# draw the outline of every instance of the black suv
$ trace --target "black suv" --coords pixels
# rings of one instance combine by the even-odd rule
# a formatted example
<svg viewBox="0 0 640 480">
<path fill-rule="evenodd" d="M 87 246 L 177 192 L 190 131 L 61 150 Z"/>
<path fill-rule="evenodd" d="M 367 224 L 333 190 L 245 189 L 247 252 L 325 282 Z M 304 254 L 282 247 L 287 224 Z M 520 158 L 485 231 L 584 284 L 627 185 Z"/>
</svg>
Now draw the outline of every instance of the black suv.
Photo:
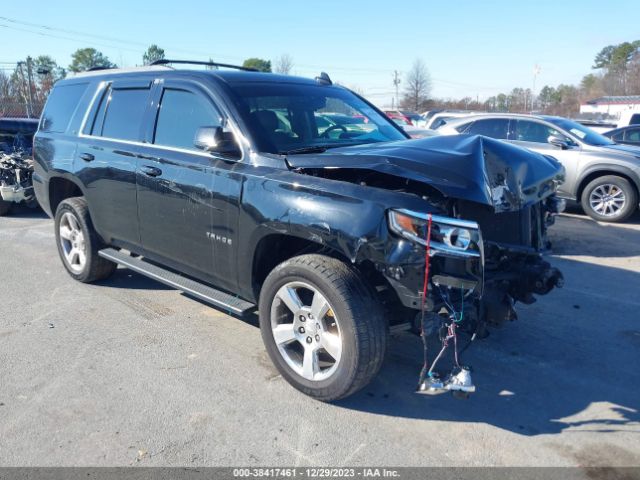
<svg viewBox="0 0 640 480">
<path fill-rule="evenodd" d="M 89 282 L 109 277 L 119 263 L 232 313 L 242 314 L 258 307 L 262 337 L 273 363 L 293 386 L 316 399 L 332 400 L 348 396 L 368 383 L 381 367 L 390 330 L 439 331 L 455 323 L 460 333 L 481 334 L 486 325 L 515 318 L 514 302 L 534 302 L 533 294 L 545 294 L 561 281 L 561 274 L 540 258 L 547 245 L 545 231 L 562 205 L 553 195 L 564 170 L 554 159 L 491 139 L 469 136 L 412 140 L 378 109 L 348 89 L 332 84 L 326 73 L 313 80 L 237 69 L 177 70 L 164 65 L 137 69 L 87 72 L 57 83 L 47 103 L 35 139 L 35 189 L 40 204 L 55 220 L 56 243 L 64 266 L 75 280 Z M 356 130 L 316 120 L 329 112 L 365 119 Z"/>
</svg>

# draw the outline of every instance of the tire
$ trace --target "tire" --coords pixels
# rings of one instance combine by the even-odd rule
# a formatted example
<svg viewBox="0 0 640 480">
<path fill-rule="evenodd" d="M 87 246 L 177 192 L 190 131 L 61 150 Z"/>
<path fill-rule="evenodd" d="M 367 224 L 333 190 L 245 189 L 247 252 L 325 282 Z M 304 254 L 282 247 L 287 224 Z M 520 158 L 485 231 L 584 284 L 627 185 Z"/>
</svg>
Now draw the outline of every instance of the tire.
<svg viewBox="0 0 640 480">
<path fill-rule="evenodd" d="M 629 218 L 635 211 L 638 206 L 638 193 L 632 184 L 625 178 L 613 175 L 606 175 L 595 179 L 588 184 L 584 189 L 581 198 L 581 205 L 586 214 L 595 220 L 605 222 L 622 222 Z M 605 198 L 605 201 L 598 201 Z"/>
<path fill-rule="evenodd" d="M 11 210 L 12 206 L 12 202 L 7 202 L 3 200 L 0 200 L 0 216 L 4 216 L 8 214 Z"/>
<path fill-rule="evenodd" d="M 55 218 L 55 228 L 56 242 L 61 260 L 67 271 L 74 279 L 84 283 L 88 283 L 108 278 L 116 270 L 117 265 L 99 256 L 98 251 L 106 247 L 95 230 L 90 217 L 88 207 L 85 199 L 81 197 L 74 197 L 62 201 L 57 208 Z"/>
<path fill-rule="evenodd" d="M 259 311 L 261 332 L 266 349 L 276 368 L 291 385 L 305 394 L 322 401 L 333 401 L 347 397 L 366 386 L 378 372 L 383 362 L 387 344 L 388 328 L 379 303 L 375 297 L 372 289 L 365 284 L 356 270 L 338 259 L 316 254 L 310 254 L 292 258 L 278 265 L 267 277 L 260 292 Z"/>
</svg>

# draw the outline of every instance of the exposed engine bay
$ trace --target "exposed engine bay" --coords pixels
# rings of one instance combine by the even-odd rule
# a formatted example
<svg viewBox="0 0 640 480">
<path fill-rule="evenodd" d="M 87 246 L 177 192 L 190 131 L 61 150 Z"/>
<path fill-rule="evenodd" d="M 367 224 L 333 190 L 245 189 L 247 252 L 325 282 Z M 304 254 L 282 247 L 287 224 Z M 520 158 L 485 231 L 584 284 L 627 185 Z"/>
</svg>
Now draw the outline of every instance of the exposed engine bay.
<svg viewBox="0 0 640 480">
<path fill-rule="evenodd" d="M 0 200 L 8 204 L 15 203 L 25 203 L 31 207 L 35 207 L 37 204 L 32 183 L 33 165 L 33 159 L 25 154 L 18 152 L 8 154 L 0 152 Z"/>
</svg>

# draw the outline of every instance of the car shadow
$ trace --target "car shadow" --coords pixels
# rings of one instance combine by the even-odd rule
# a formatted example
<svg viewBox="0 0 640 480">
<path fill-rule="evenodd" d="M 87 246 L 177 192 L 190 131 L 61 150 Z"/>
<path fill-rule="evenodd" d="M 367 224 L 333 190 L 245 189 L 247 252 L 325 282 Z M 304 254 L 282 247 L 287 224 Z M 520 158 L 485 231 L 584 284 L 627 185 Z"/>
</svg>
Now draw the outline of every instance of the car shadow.
<svg viewBox="0 0 640 480">
<path fill-rule="evenodd" d="M 622 224 L 596 222 L 588 217 L 572 215 L 562 215 L 556 219 L 556 224 L 549 228 L 549 236 L 552 246 L 552 253 L 556 255 L 569 256 L 618 257 L 627 257 L 640 256 L 640 229 L 635 227 L 636 217 L 638 217 L 637 224 L 640 225 L 640 213 L 630 221 Z"/>
<path fill-rule="evenodd" d="M 640 375 L 637 368 L 640 349 L 640 327 L 637 321 L 640 301 L 636 298 L 624 301 L 625 294 L 631 295 L 640 283 L 640 273 L 564 260 L 560 262 L 567 278 L 567 289 L 553 292 L 534 305 L 518 308 L 522 319 L 493 331 L 488 338 L 475 342 L 463 355 L 462 363 L 472 365 L 477 392 L 465 400 L 457 401 L 449 393 L 426 395 L 414 393 L 423 355 L 422 343 L 418 337 L 408 335 L 392 340 L 386 361 L 378 377 L 362 391 L 335 404 L 342 408 L 395 417 L 458 423 L 483 423 L 526 436 L 558 433 L 567 429 L 576 429 L 603 432 L 620 430 L 640 432 L 639 393 Z M 623 286 L 608 302 L 591 294 L 613 278 Z M 594 285 L 579 291 L 580 279 L 591 279 Z M 451 364 L 448 359 L 439 365 L 449 370 Z M 438 351 L 430 349 L 431 360 Z"/>
<path fill-rule="evenodd" d="M 21 204 L 17 204 L 12 206 L 10 211 L 7 215 L 8 217 L 17 218 L 26 218 L 41 219 L 45 219 L 49 218 L 47 214 L 39 207 L 31 208 Z"/>
</svg>

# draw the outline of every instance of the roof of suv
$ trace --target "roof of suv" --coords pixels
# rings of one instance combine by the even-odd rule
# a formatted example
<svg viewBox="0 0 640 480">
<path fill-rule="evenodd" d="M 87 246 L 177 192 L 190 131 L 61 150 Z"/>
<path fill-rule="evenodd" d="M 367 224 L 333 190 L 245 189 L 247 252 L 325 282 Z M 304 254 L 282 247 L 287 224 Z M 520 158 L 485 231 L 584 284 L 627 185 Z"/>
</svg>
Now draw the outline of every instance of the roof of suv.
<svg viewBox="0 0 640 480">
<path fill-rule="evenodd" d="M 123 69 L 110 69 L 96 70 L 78 73 L 68 79 L 74 79 L 90 77 L 95 78 L 100 78 L 135 76 L 157 76 L 160 71 L 166 76 L 185 76 L 207 78 L 216 78 L 230 84 L 259 82 L 278 83 L 286 83 L 319 84 L 313 79 L 294 76 L 263 72 L 244 71 L 228 69 L 210 70 L 180 69 L 176 69 L 164 66 L 151 66 L 147 67 L 139 67 Z"/>
</svg>

